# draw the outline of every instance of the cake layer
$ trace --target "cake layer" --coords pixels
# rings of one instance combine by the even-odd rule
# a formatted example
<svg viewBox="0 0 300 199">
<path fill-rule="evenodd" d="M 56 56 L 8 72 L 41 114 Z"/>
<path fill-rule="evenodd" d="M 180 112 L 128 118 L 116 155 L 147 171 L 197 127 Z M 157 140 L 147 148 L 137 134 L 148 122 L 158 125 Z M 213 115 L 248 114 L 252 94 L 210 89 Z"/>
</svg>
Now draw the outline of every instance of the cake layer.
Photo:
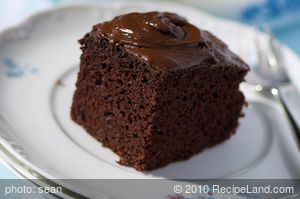
<svg viewBox="0 0 300 199">
<path fill-rule="evenodd" d="M 94 26 L 91 32 L 87 34 L 80 41 L 82 51 L 80 67 L 71 112 L 72 119 L 82 126 L 105 146 L 111 149 L 121 157 L 119 163 L 133 167 L 138 170 L 152 170 L 166 165 L 172 162 L 189 158 L 206 148 L 213 146 L 227 139 L 235 133 L 245 100 L 243 95 L 239 90 L 239 85 L 243 80 L 249 68 L 244 62 L 228 49 L 226 45 L 208 32 L 200 30 L 190 24 L 184 19 L 175 14 L 168 13 L 149 12 L 151 13 L 134 13 L 117 17 L 111 21 Z"/>
</svg>

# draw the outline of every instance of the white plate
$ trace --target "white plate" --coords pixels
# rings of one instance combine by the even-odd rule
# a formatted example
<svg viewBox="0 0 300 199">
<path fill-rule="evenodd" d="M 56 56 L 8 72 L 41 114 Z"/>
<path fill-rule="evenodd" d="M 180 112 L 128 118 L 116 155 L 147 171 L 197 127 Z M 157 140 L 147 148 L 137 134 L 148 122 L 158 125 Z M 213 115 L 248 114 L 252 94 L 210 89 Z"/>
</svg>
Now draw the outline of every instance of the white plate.
<svg viewBox="0 0 300 199">
<path fill-rule="evenodd" d="M 18 26 L 5 31 L 0 34 L 0 138 L 2 156 L 20 172 L 30 178 L 42 176 L 49 179 L 78 179 L 163 178 L 199 179 L 222 178 L 295 178 L 300 176 L 300 156 L 286 121 L 282 115 L 281 110 L 275 102 L 255 96 L 249 89 L 244 89 L 250 105 L 245 111 L 246 117 L 241 120 L 241 125 L 237 133 L 229 140 L 215 147 L 208 149 L 188 160 L 171 164 L 163 168 L 148 172 L 140 172 L 117 164 L 118 157 L 108 149 L 103 147 L 70 119 L 70 108 L 80 53 L 77 40 L 90 31 L 92 25 L 111 18 L 116 15 L 132 11 L 163 10 L 172 11 L 184 16 L 192 23 L 200 27 L 211 31 L 227 43 L 231 49 L 244 58 L 252 66 L 256 60 L 253 43 L 254 37 L 263 37 L 263 35 L 244 25 L 212 17 L 198 11 L 177 4 L 163 3 L 158 4 L 141 2 L 122 3 L 118 2 L 105 6 L 78 6 L 57 8 L 37 14 Z M 298 88 L 300 88 L 300 79 L 296 77 L 300 72 L 300 62 L 293 52 L 283 47 L 289 74 Z M 100 191 L 89 184 L 84 184 L 80 189 L 87 188 L 96 192 Z"/>
</svg>

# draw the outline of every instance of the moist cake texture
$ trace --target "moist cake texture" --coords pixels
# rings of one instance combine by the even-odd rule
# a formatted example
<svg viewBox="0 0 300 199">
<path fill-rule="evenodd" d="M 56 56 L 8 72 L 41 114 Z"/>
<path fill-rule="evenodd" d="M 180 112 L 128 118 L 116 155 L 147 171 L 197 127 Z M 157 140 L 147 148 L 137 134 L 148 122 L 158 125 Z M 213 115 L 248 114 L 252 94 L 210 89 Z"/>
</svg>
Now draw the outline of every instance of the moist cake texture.
<svg viewBox="0 0 300 199">
<path fill-rule="evenodd" d="M 95 25 L 80 41 L 82 52 L 80 66 L 71 111 L 71 116 L 73 120 L 84 128 L 91 135 L 120 156 L 119 164 L 133 167 L 138 170 L 152 170 L 166 165 L 172 162 L 187 159 L 207 148 L 223 142 L 235 133 L 245 100 L 243 95 L 238 86 L 243 80 L 249 68 L 239 57 L 230 51 L 224 43 L 207 31 L 201 30 L 187 22 L 185 18 L 173 13 L 163 12 L 149 12 L 147 13 L 131 13 L 119 16 L 110 21 Z"/>
</svg>

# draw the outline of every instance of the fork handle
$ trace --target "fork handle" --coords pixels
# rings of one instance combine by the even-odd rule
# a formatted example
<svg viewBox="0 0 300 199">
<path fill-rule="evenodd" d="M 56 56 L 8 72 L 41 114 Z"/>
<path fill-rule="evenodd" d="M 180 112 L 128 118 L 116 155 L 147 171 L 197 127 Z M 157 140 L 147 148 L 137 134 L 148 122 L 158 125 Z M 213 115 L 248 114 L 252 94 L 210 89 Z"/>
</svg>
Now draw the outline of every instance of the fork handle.
<svg viewBox="0 0 300 199">
<path fill-rule="evenodd" d="M 298 90 L 295 86 L 291 84 L 286 84 L 288 85 L 284 85 L 277 88 L 279 92 L 278 95 L 279 100 L 288 118 L 289 122 L 295 133 L 295 137 L 297 138 L 299 144 L 300 142 L 300 94 Z"/>
</svg>

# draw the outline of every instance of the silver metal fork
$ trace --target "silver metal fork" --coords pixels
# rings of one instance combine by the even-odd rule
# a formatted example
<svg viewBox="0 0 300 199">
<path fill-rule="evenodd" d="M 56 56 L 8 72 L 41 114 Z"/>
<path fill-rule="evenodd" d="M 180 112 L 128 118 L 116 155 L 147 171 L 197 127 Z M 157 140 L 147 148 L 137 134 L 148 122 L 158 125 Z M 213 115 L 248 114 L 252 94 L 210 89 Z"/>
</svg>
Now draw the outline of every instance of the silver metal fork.
<svg viewBox="0 0 300 199">
<path fill-rule="evenodd" d="M 264 42 L 266 49 L 262 49 L 262 43 L 257 37 L 256 44 L 256 48 L 258 60 L 258 64 L 249 74 L 246 78 L 246 82 L 256 85 L 256 91 L 261 94 L 268 97 L 273 97 L 279 102 L 283 109 L 293 132 L 299 148 L 300 146 L 300 96 L 299 92 L 288 77 L 284 63 L 284 57 L 279 44 L 274 40 L 271 31 L 266 25 L 264 28 L 265 35 Z"/>
</svg>

